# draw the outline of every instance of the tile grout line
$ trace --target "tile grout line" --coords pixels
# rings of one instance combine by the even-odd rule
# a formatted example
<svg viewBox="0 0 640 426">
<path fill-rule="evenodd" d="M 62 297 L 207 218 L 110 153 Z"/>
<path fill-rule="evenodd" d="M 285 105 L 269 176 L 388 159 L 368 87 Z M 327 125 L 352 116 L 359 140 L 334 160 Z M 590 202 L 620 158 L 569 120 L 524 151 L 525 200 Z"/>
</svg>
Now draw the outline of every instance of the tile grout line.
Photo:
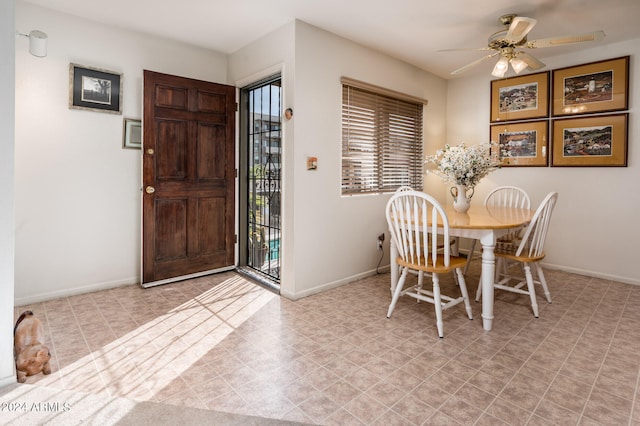
<svg viewBox="0 0 640 426">
<path fill-rule="evenodd" d="M 579 422 L 585 417 L 585 413 L 588 403 L 593 392 L 596 386 L 597 380 L 600 375 L 603 366 L 610 351 L 613 339 L 616 331 L 619 327 L 622 319 L 622 313 L 624 312 L 624 308 L 627 306 L 629 297 L 631 296 L 631 291 L 627 291 L 627 296 L 625 300 L 624 305 L 618 318 L 617 322 L 610 339 L 605 353 L 594 382 L 591 386 L 587 400 L 584 407 L 579 415 Z M 631 410 L 629 414 L 629 423 L 630 425 L 633 415 L 633 406 L 634 400 L 632 400 Z M 611 283 L 607 287 L 607 291 L 611 290 Z M 637 385 L 635 390 L 634 388 L 634 397 L 637 391 Z M 605 298 L 604 293 L 601 301 Z M 638 376 L 635 382 L 638 382 Z M 588 416 L 585 418 L 590 419 Z M 598 306 L 602 303 L 600 302 Z"/>
<path fill-rule="evenodd" d="M 532 417 L 535 413 L 535 410 L 539 407 L 554 382 L 562 369 L 566 364 L 568 359 L 573 352 L 579 340 L 584 334 L 584 332 L 592 320 L 597 310 L 598 306 L 600 306 L 604 297 L 605 291 L 597 304 L 594 308 L 586 324 L 572 348 L 571 350 L 565 359 L 562 365 L 555 374 L 553 379 L 549 384 L 545 392 L 538 403 L 532 413 Z M 609 351 L 611 343 L 609 341 L 609 345 L 598 370 L 596 378 L 591 386 L 589 394 L 586 398 L 585 404 L 580 413 L 578 413 L 566 407 L 562 406 L 563 409 L 570 411 L 578 415 L 578 424 L 583 418 L 588 402 L 593 390 L 596 386 L 598 376 L 606 359 L 606 355 Z M 617 328 L 620 323 L 620 317 L 615 327 Z M 586 287 L 581 291 L 580 295 L 588 288 Z M 607 292 L 611 287 L 607 286 Z M 594 280 L 591 278 L 590 283 Z M 569 312 L 570 308 L 566 311 Z M 591 420 L 589 417 L 585 417 Z M 575 303 L 574 301 L 571 306 Z M 554 329 L 558 326 L 556 325 Z"/>
<path fill-rule="evenodd" d="M 86 345 L 90 352 L 89 353 L 91 357 L 92 362 L 98 374 L 103 385 L 102 390 L 106 391 L 109 396 L 113 397 L 118 395 L 113 395 L 109 389 L 95 358 L 94 353 L 87 341 L 85 333 L 76 315 L 76 312 L 71 301 L 68 297 L 67 299 L 76 323 L 77 324 L 83 339 Z M 95 302 L 92 296 L 90 296 L 91 301 L 95 306 Z M 104 316 L 100 313 L 103 320 L 108 325 Z"/>
<path fill-rule="evenodd" d="M 519 373 L 523 369 L 525 364 L 531 357 L 535 353 L 535 349 L 523 362 L 521 366 L 511 378 L 496 394 L 492 400 L 483 411 L 483 415 L 486 414 L 493 417 L 490 413 L 487 412 L 488 408 L 492 406 L 499 398 L 503 390 L 513 381 L 513 377 Z M 504 349 L 516 336 L 534 320 L 530 320 L 524 325 L 515 333 L 512 336 L 505 344 L 501 346 L 500 350 Z M 546 338 L 536 346 L 536 350 L 540 347 Z M 474 424 L 478 422 L 482 416 L 480 416 Z M 524 408 L 516 405 L 516 407 L 525 409 Z"/>
<path fill-rule="evenodd" d="M 500 397 L 500 393 L 512 382 L 514 377 L 523 370 L 527 361 L 529 361 L 537 349 L 541 347 L 543 343 L 547 340 L 549 335 L 557 326 L 557 321 L 555 326 L 548 332 L 543 340 L 537 345 L 535 350 L 531 353 L 512 377 L 505 385 L 495 396 L 487 408 L 491 406 Z M 536 406 L 531 412 L 527 419 L 526 424 L 532 419 L 535 414 L 535 412 L 544 398 L 544 396 L 561 370 L 562 366 L 554 376 L 554 379 L 547 385 L 547 389 L 540 399 Z M 519 332 L 527 326 L 532 321 L 536 320 L 530 320 L 527 324 L 520 328 L 520 330 L 511 337 L 508 342 L 500 348 L 502 349 L 512 340 L 517 336 Z M 570 310 L 570 306 L 560 318 L 561 320 Z M 483 414 L 491 415 L 486 410 L 483 410 Z M 516 407 L 529 411 L 523 407 L 516 405 Z M 584 288 L 580 293 L 584 292 Z"/>
<path fill-rule="evenodd" d="M 634 391 L 634 393 L 631 406 L 631 411 L 630 413 L 628 425 L 632 426 L 633 422 L 634 415 L 634 411 L 636 406 L 638 395 L 638 389 L 640 386 L 640 374 L 636 373 L 637 375 L 636 383 Z"/>
<path fill-rule="evenodd" d="M 528 323 L 523 326 L 499 347 L 491 357 L 484 361 L 481 367 L 476 370 L 479 371 L 487 363 L 500 351 L 506 347 L 515 337 L 531 320 L 530 319 Z M 426 420 L 428 421 L 433 415 L 437 414 L 444 405 L 455 396 L 455 392 L 461 389 L 464 385 L 469 384 L 469 385 L 478 388 L 474 384 L 470 383 L 470 377 L 458 388 L 437 407 L 436 407 L 436 412 Z M 469 344 L 465 346 L 463 350 L 465 350 L 474 343 L 481 339 L 486 334 L 481 334 L 473 340 Z M 474 424 L 477 423 L 484 414 L 488 414 L 486 408 L 481 410 L 482 414 L 474 422 Z M 488 404 L 487 408 L 491 406 L 495 401 L 498 397 L 498 395 L 495 395 L 490 404 Z M 449 416 L 444 413 L 440 413 L 445 415 L 457 423 L 460 423 L 455 419 L 453 419 Z M 505 388 L 509 384 L 511 380 L 505 384 Z M 440 372 L 444 365 L 437 370 Z M 470 404 L 472 407 L 479 408 Z"/>
<path fill-rule="evenodd" d="M 548 384 L 543 394 L 528 418 L 527 423 L 531 421 L 535 415 L 535 413 L 542 403 L 549 390 L 557 378 L 573 352 L 580 339 L 583 335 L 597 308 L 597 305 L 591 313 L 590 318 L 582 328 L 582 330 L 576 340 L 571 349 L 568 353 L 559 369 L 555 373 L 552 380 Z M 587 289 L 588 285 L 585 285 L 584 287 L 576 297 L 564 314 L 560 319 L 564 318 L 571 310 L 573 306 L 579 298 Z M 551 331 L 555 330 L 558 326 L 558 320 Z M 541 344 L 548 339 L 548 333 L 547 335 Z M 581 416 L 580 413 L 575 413 L 579 415 L 579 420 Z M 572 411 L 565 407 L 561 408 Z M 592 279 L 588 282 L 591 283 Z"/>
<path fill-rule="evenodd" d="M 59 360 L 57 353 L 57 346 L 53 338 L 53 334 L 51 328 L 51 323 L 49 317 L 47 308 L 46 303 L 42 302 L 41 304 L 44 311 L 44 313 L 47 323 L 47 328 L 49 332 L 49 337 L 52 341 L 53 345 L 53 351 L 55 355 L 55 360 L 57 368 L 56 367 L 56 372 L 59 376 L 62 384 L 63 389 L 66 389 L 65 383 L 61 371 Z"/>
<path fill-rule="evenodd" d="M 436 411 L 424 421 L 427 422 L 434 416 L 439 413 L 445 416 L 458 424 L 460 423 L 457 420 L 452 418 L 446 414 L 440 411 L 440 408 L 444 406 L 455 394 L 455 393 L 465 385 L 468 384 L 474 387 L 477 387 L 469 382 L 470 379 L 468 379 L 463 382 L 464 383 L 453 392 L 440 404 L 436 407 L 433 407 Z M 486 363 L 490 361 L 493 356 L 506 346 L 517 334 L 517 332 L 509 338 L 490 358 L 483 362 L 482 366 L 476 370 L 479 371 Z M 466 350 L 470 346 L 486 335 L 484 334 L 480 334 L 468 344 L 461 349 L 458 354 Z M 448 373 L 442 369 L 448 362 L 436 369 L 436 373 L 437 372 L 441 371 L 448 375 Z M 482 414 L 473 424 L 477 423 L 482 416 L 482 415 L 487 414 L 486 409 L 482 409 Z M 492 401 L 488 406 L 490 406 L 498 397 L 498 395 L 495 395 Z M 523 325 L 518 331 L 522 330 L 527 325 Z M 470 404 L 472 407 L 479 408 Z M 421 383 L 428 379 L 428 378 L 421 382 Z M 459 330 L 462 327 L 458 327 Z M 416 386 L 413 390 L 415 390 Z M 403 414 L 397 413 L 401 415 Z"/>
</svg>

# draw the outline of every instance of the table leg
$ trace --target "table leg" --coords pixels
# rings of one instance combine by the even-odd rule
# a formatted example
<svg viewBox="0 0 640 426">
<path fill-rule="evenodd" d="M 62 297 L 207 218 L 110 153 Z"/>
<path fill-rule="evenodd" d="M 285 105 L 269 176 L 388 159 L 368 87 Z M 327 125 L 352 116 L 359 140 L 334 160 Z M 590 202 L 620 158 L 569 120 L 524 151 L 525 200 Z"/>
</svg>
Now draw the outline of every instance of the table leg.
<svg viewBox="0 0 640 426">
<path fill-rule="evenodd" d="M 494 304 L 494 288 L 495 266 L 495 256 L 494 252 L 495 246 L 495 237 L 492 235 L 488 235 L 481 238 L 482 250 L 482 265 L 481 274 L 482 296 L 482 310 L 483 326 L 484 330 L 490 331 L 492 328 Z"/>
<path fill-rule="evenodd" d="M 390 268 L 391 282 L 390 286 L 391 294 L 392 296 L 397 282 L 398 282 L 399 275 L 398 266 L 396 262 L 398 255 L 397 247 L 394 242 L 393 238 L 390 238 Z"/>
</svg>

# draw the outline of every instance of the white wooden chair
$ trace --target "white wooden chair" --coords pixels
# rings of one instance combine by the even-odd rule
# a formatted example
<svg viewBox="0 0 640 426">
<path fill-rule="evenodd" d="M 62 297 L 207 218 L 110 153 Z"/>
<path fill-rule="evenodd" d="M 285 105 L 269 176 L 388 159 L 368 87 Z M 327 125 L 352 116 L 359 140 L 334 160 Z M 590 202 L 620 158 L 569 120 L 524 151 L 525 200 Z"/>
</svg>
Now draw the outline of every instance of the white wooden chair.
<svg viewBox="0 0 640 426">
<path fill-rule="evenodd" d="M 395 193 L 409 191 L 414 191 L 414 189 L 410 186 L 405 185 L 400 187 L 396 189 Z M 415 275 L 418 275 L 419 285 L 422 285 L 422 281 L 424 277 L 424 273 L 422 272 L 414 271 L 410 270 L 409 272 Z M 458 247 L 458 238 L 453 236 L 450 240 L 451 247 Z M 438 250 L 442 249 L 444 246 L 444 241 L 439 235 L 438 240 Z M 402 267 L 398 266 L 399 270 L 398 275 L 400 275 L 402 271 Z M 455 272 L 453 272 L 454 279 L 458 280 Z"/>
<path fill-rule="evenodd" d="M 518 187 L 512 186 L 502 186 L 494 189 L 484 198 L 484 205 L 488 207 L 493 206 L 500 206 L 530 209 L 531 205 L 530 198 L 524 190 Z M 464 270 L 464 274 L 467 274 L 470 263 L 474 259 L 474 255 L 478 241 L 474 239 L 468 252 L 467 258 L 469 260 Z M 517 237 L 519 230 L 517 230 L 500 238 L 501 242 L 511 241 Z"/>
<path fill-rule="evenodd" d="M 439 203 L 431 196 L 422 192 L 408 190 L 397 192 L 391 197 L 386 206 L 386 216 L 392 240 L 396 246 L 399 254 L 396 261 L 402 272 L 394 288 L 392 300 L 386 317 L 390 318 L 400 296 L 409 296 L 421 301 L 425 301 L 435 305 L 438 335 L 443 338 L 442 311 L 458 304 L 464 302 L 469 319 L 472 319 L 472 313 L 462 269 L 466 262 L 466 258 L 450 255 L 450 245 L 438 246 L 438 223 L 442 228 L 444 241 L 449 241 L 449 223 L 446 214 Z M 441 294 L 438 275 L 453 271 L 457 274 L 461 297 L 452 297 Z M 423 280 L 418 280 L 418 284 L 405 289 L 404 287 L 409 271 L 417 271 L 419 276 L 430 275 L 432 283 L 432 290 L 423 289 Z M 426 224 L 429 216 L 435 226 Z"/>
<path fill-rule="evenodd" d="M 552 213 L 557 201 L 558 192 L 551 192 L 544 199 L 536 211 L 529 225 L 525 228 L 521 238 L 510 242 L 497 242 L 495 250 L 495 254 L 497 262 L 496 269 L 496 277 L 494 281 L 494 288 L 530 296 L 532 308 L 535 318 L 539 316 L 535 290 L 535 284 L 541 285 L 548 303 L 551 303 L 551 296 L 541 267 L 539 263 L 545 256 L 544 246 Z M 511 266 L 521 266 L 524 276 L 509 272 L 512 268 L 503 267 L 507 261 L 511 262 Z M 479 285 L 476 301 L 481 297 L 481 285 Z M 531 266 L 535 266 L 535 274 L 531 271 Z"/>
</svg>

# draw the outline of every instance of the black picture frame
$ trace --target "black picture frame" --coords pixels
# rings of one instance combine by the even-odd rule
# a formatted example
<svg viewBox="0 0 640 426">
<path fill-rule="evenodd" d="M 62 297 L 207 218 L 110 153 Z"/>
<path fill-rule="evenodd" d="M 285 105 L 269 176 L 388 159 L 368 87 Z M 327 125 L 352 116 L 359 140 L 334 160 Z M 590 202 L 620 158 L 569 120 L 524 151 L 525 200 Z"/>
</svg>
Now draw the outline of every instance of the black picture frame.
<svg viewBox="0 0 640 426">
<path fill-rule="evenodd" d="M 88 110 L 117 114 L 122 114 L 122 103 L 123 75 L 117 72 L 70 63 L 69 90 L 69 108 L 73 109 Z"/>
</svg>

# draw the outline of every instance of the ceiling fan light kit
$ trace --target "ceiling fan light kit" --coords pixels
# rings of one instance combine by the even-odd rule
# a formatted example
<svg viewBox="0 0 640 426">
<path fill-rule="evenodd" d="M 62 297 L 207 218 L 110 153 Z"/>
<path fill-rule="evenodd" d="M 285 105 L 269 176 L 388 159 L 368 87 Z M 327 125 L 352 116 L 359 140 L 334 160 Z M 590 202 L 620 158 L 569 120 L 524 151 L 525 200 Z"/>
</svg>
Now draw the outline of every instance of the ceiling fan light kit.
<svg viewBox="0 0 640 426">
<path fill-rule="evenodd" d="M 505 57 L 501 57 L 495 65 L 492 72 L 492 75 L 496 77 L 500 78 L 504 77 L 505 74 L 508 69 L 509 63 L 508 59 Z"/>
<path fill-rule="evenodd" d="M 516 75 L 528 68 L 534 71 L 543 68 L 545 64 L 525 51 L 519 49 L 523 48 L 534 49 L 591 41 L 600 41 L 606 36 L 602 30 L 583 34 L 555 37 L 528 41 L 527 36 L 537 22 L 534 18 L 521 17 L 516 14 L 508 14 L 501 16 L 498 20 L 505 28 L 489 36 L 487 47 L 476 49 L 482 51 L 494 51 L 491 53 L 450 73 L 454 75 L 459 74 L 486 60 L 499 55 L 499 59 L 493 68 L 492 75 L 502 79 L 508 70 L 510 64 Z M 458 50 L 470 50 L 468 49 L 447 49 L 447 51 Z"/>
<path fill-rule="evenodd" d="M 518 58 L 513 58 L 510 62 L 512 67 L 516 73 L 517 74 L 518 74 L 527 68 L 528 66 L 526 62 Z"/>
</svg>

